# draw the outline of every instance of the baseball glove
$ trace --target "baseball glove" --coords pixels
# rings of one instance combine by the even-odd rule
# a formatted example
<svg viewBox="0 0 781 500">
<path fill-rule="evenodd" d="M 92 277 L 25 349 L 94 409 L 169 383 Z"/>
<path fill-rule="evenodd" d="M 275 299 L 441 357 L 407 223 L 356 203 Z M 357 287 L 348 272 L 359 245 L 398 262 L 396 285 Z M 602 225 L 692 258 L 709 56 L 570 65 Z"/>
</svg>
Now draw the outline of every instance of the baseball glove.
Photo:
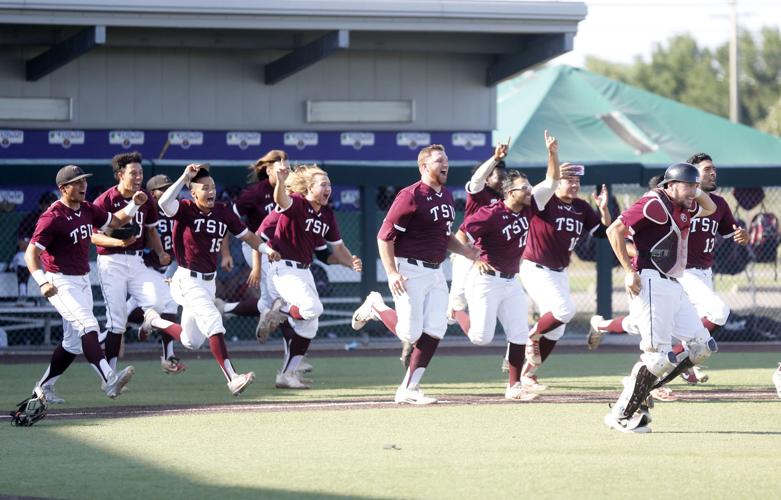
<svg viewBox="0 0 781 500">
<path fill-rule="evenodd" d="M 140 231 L 140 227 L 137 223 L 133 223 L 117 228 L 108 228 L 105 233 L 107 236 L 121 240 L 125 240 L 138 235 Z"/>
<path fill-rule="evenodd" d="M 28 427 L 45 418 L 47 411 L 47 404 L 44 395 L 37 387 L 33 396 L 19 403 L 16 410 L 10 413 L 11 419 L 12 426 L 19 426 Z"/>
</svg>

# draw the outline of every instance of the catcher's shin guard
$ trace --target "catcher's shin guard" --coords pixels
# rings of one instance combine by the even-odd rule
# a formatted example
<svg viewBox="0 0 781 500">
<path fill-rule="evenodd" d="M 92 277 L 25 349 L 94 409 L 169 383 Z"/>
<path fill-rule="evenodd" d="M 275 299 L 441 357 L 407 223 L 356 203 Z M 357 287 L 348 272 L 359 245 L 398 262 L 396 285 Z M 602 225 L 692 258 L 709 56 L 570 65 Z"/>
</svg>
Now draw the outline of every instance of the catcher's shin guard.
<svg viewBox="0 0 781 500">
<path fill-rule="evenodd" d="M 680 375 L 685 371 L 693 367 L 694 365 L 692 361 L 688 356 L 685 359 L 678 363 L 678 365 L 669 372 L 665 377 L 660 380 L 653 386 L 651 390 L 654 390 L 664 385 L 674 379 Z"/>
<path fill-rule="evenodd" d="M 647 398 L 657 378 L 654 374 L 649 371 L 644 365 L 639 369 L 635 379 L 635 383 L 633 391 L 624 410 L 624 417 L 631 417 L 639 409 L 642 404 L 645 404 Z"/>
</svg>

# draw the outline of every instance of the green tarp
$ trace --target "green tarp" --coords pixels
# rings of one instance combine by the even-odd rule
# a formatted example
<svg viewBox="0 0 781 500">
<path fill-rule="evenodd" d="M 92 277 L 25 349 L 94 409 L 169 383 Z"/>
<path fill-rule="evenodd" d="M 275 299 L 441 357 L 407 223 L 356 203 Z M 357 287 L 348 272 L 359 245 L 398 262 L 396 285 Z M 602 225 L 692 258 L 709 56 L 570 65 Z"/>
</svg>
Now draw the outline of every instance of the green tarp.
<svg viewBox="0 0 781 500">
<path fill-rule="evenodd" d="M 693 153 L 703 151 L 711 155 L 719 166 L 764 166 L 781 165 L 781 139 L 747 126 L 733 123 L 726 119 L 582 69 L 566 66 L 556 66 L 533 71 L 500 85 L 498 89 L 498 125 L 496 141 L 505 141 L 511 135 L 512 143 L 507 160 L 510 165 L 542 165 L 546 160 L 543 131 L 549 129 L 560 141 L 560 158 L 565 161 L 588 163 L 638 163 L 648 166 L 665 166 L 678 161 L 683 161 Z"/>
</svg>

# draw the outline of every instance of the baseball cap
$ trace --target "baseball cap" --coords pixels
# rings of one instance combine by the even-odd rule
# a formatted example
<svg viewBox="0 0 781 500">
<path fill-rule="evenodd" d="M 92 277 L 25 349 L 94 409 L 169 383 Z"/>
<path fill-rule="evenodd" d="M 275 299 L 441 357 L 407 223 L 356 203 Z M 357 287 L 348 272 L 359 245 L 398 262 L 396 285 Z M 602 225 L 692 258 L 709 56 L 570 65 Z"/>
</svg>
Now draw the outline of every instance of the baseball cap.
<svg viewBox="0 0 781 500">
<path fill-rule="evenodd" d="M 75 165 L 67 165 L 59 170 L 56 176 L 56 182 L 57 186 L 65 185 L 94 175 L 90 173 L 86 173 L 79 167 Z"/>
<path fill-rule="evenodd" d="M 164 190 L 173 184 L 172 180 L 168 176 L 164 174 L 158 174 L 149 179 L 146 185 L 147 190 L 151 192 L 155 190 Z"/>
</svg>

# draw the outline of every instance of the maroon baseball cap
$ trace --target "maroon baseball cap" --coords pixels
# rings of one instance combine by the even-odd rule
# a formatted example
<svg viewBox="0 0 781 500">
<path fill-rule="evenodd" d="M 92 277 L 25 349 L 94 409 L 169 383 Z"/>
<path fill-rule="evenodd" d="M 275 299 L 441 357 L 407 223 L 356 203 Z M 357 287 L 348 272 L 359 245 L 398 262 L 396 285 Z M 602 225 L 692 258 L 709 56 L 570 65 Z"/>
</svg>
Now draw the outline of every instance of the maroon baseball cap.
<svg viewBox="0 0 781 500">
<path fill-rule="evenodd" d="M 56 176 L 56 182 L 57 186 L 62 186 L 91 176 L 94 174 L 86 173 L 79 167 L 75 165 L 67 165 L 59 170 Z"/>
</svg>

